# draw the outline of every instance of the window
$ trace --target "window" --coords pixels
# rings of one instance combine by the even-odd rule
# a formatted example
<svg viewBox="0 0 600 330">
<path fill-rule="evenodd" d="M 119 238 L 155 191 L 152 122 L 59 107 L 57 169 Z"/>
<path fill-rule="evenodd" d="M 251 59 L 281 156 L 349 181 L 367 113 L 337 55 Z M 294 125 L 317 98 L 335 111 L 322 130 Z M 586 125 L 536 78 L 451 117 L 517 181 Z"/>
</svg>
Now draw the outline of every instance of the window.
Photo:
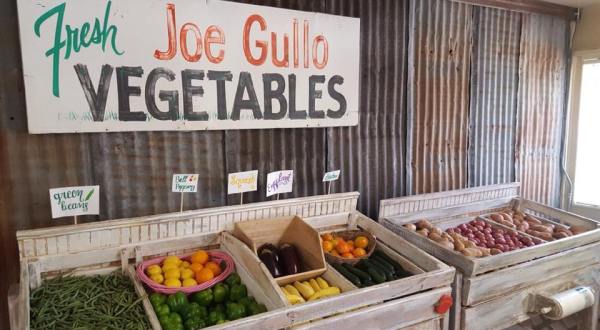
<svg viewBox="0 0 600 330">
<path fill-rule="evenodd" d="M 581 71 L 581 80 L 579 110 L 579 120 L 577 133 L 577 149 L 575 167 L 574 191 L 573 202 L 579 204 L 600 205 L 600 103 L 600 61 L 595 60 L 588 62 L 584 62 Z"/>
<path fill-rule="evenodd" d="M 565 190 L 566 196 L 565 200 L 566 208 L 572 211 L 590 217 L 600 219 L 600 51 L 596 52 L 576 53 L 573 60 L 573 66 L 568 140 L 567 157 L 567 171 L 572 183 L 571 187 L 567 186 Z"/>
</svg>

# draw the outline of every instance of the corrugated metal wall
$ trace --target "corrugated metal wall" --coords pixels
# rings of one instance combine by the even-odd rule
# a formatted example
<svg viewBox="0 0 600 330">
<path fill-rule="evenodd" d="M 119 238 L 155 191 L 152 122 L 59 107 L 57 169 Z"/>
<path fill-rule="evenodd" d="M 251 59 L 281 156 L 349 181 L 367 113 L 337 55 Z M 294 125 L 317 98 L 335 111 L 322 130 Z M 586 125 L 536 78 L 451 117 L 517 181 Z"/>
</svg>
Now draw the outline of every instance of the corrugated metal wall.
<svg viewBox="0 0 600 330">
<path fill-rule="evenodd" d="M 564 106 L 568 44 L 568 23 L 563 19 L 539 15 L 528 15 L 523 17 L 523 30 L 521 40 L 519 104 L 518 108 L 517 139 L 517 180 L 522 182 L 524 197 L 536 200 L 549 205 L 558 206 L 560 197 L 560 182 L 561 149 L 563 136 Z"/>
<path fill-rule="evenodd" d="M 519 60 L 521 28 L 521 13 L 487 8 L 474 8 L 473 54 L 471 68 L 471 85 L 469 131 L 469 186 L 475 186 L 513 182 L 515 178 L 515 133 L 517 101 L 517 94 L 519 83 Z"/>
<path fill-rule="evenodd" d="M 411 2 L 408 80 L 412 82 L 409 91 L 407 133 L 407 171 L 408 193 L 415 194 L 462 188 L 467 187 L 467 162 L 469 103 L 469 67 L 471 59 L 472 33 L 472 6 L 444 0 L 422 0 Z"/>
<path fill-rule="evenodd" d="M 360 190 L 359 210 L 375 218 L 379 199 L 419 192 L 434 191 L 522 179 L 525 197 L 551 203 L 558 199 L 560 141 L 568 27 L 564 20 L 543 16 L 512 13 L 495 9 L 481 9 L 444 0 L 299 0 L 243 1 L 256 4 L 361 17 L 361 72 L 360 123 L 359 127 L 238 131 L 160 132 L 29 135 L 27 131 L 15 0 L 9 0 L 0 13 L 0 141 L 0 247 L 3 251 L 0 266 L 0 297 L 6 297 L 7 284 L 17 281 L 15 230 L 66 224 L 70 219 L 51 221 L 48 188 L 73 185 L 100 184 L 102 213 L 99 217 L 86 217 L 85 221 L 144 215 L 179 210 L 179 195 L 169 192 L 171 174 L 179 172 L 199 172 L 201 193 L 186 196 L 186 208 L 199 208 L 239 203 L 239 196 L 228 197 L 226 193 L 226 174 L 234 171 L 259 169 L 261 178 L 258 192 L 244 195 L 246 201 L 264 200 L 264 174 L 272 170 L 291 169 L 295 171 L 295 191 L 281 198 L 324 193 L 325 188 L 320 179 L 325 170 L 342 169 L 342 177 L 333 187 L 333 192 Z M 6 299 L 0 299 L 0 328 L 6 327 Z"/>
<path fill-rule="evenodd" d="M 378 208 L 378 201 L 385 198 L 404 195 L 405 187 L 405 122 L 407 82 L 406 77 L 407 66 L 408 24 L 408 1 L 388 0 L 362 1 L 335 0 L 327 2 L 327 11 L 330 13 L 361 18 L 361 76 L 360 121 L 358 127 L 328 128 L 327 150 L 328 154 L 328 169 L 342 169 L 340 181 L 334 184 L 333 191 L 359 191 L 363 197 L 359 199 L 359 208 L 374 219 Z"/>
</svg>

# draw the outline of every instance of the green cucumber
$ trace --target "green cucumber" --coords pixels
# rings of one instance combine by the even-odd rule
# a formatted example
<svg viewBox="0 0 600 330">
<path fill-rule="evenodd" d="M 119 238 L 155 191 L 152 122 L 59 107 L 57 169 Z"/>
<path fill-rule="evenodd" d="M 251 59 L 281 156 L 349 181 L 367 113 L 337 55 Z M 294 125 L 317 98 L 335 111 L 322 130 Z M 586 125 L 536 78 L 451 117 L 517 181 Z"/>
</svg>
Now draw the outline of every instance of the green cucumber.
<svg viewBox="0 0 600 330">
<path fill-rule="evenodd" d="M 388 263 L 392 265 L 394 267 L 396 276 L 399 277 L 406 277 L 412 275 L 411 273 L 407 271 L 400 265 L 398 263 L 383 252 L 379 250 L 375 250 L 372 255 L 384 260 Z"/>
<path fill-rule="evenodd" d="M 372 280 L 371 276 L 367 273 L 349 264 L 342 264 L 348 271 L 359 277 L 362 283 L 366 285 L 366 283 L 372 283 Z"/>
<path fill-rule="evenodd" d="M 362 287 L 362 283 L 360 279 L 357 276 L 350 272 L 340 264 L 332 264 L 333 267 L 341 274 L 356 286 L 358 287 Z"/>
<path fill-rule="evenodd" d="M 385 274 L 378 269 L 375 265 L 368 260 L 364 259 L 358 263 L 358 267 L 363 270 L 367 272 L 372 278 L 374 282 L 378 284 L 386 282 L 386 278 Z"/>
<path fill-rule="evenodd" d="M 395 273 L 395 269 L 393 265 L 389 264 L 385 259 L 381 258 L 378 256 L 372 256 L 368 259 L 376 262 L 388 271 L 394 273 Z"/>
<path fill-rule="evenodd" d="M 395 279 L 394 276 L 394 272 L 388 269 L 377 260 L 375 259 L 370 258 L 369 261 L 375 268 L 385 275 L 386 281 L 391 281 Z"/>
</svg>

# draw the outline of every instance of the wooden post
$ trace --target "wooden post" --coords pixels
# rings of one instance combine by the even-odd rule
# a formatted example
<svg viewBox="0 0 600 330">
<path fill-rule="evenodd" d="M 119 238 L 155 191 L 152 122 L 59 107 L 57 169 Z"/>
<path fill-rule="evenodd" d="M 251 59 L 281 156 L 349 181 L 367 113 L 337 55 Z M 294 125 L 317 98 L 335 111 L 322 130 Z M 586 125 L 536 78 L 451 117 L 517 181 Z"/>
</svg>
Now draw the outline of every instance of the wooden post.
<svg viewBox="0 0 600 330">
<path fill-rule="evenodd" d="M 276 193 L 276 200 L 279 200 L 279 196 L 280 198 L 279 194 L 280 196 L 279 192 L 277 195 Z"/>
<path fill-rule="evenodd" d="M 74 218 L 74 224 L 77 225 L 78 223 L 77 215 L 75 215 Z"/>
<path fill-rule="evenodd" d="M 333 181 L 328 181 L 328 186 L 327 193 L 328 195 L 331 194 L 331 187 L 332 183 L 331 182 Z"/>
<path fill-rule="evenodd" d="M 240 198 L 240 205 L 243 205 L 243 193 L 241 193 Z"/>
<path fill-rule="evenodd" d="M 183 199 L 184 193 L 181 193 L 180 202 L 180 212 L 183 212 Z"/>
</svg>

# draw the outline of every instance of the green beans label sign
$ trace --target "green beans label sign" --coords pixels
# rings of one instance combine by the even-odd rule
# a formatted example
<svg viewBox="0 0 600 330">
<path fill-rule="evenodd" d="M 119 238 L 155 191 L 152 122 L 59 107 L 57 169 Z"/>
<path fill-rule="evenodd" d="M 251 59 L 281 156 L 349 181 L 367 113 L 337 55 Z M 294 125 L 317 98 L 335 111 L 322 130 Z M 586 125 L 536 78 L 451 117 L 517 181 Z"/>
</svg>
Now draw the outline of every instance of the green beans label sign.
<svg viewBox="0 0 600 330">
<path fill-rule="evenodd" d="M 229 129 L 299 127 L 350 126 L 358 124 L 360 29 L 361 19 L 221 1 L 195 0 L 122 0 L 100 1 L 50 0 L 17 0 L 29 129 L 30 133 Z"/>
<path fill-rule="evenodd" d="M 86 186 L 68 187 L 49 189 L 52 214 L 52 218 L 94 214 L 99 214 L 99 192 L 100 188 L 97 184 L 96 186 Z"/>
</svg>

